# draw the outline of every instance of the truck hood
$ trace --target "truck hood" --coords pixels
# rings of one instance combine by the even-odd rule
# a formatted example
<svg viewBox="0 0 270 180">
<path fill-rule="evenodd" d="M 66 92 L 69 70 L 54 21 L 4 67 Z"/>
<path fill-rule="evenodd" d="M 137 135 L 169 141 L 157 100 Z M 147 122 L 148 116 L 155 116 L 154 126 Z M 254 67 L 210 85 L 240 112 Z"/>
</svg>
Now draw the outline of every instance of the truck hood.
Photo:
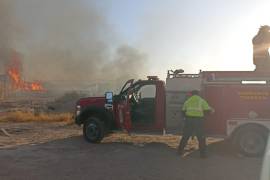
<svg viewBox="0 0 270 180">
<path fill-rule="evenodd" d="M 88 106 L 92 106 L 103 107 L 105 104 L 105 97 L 89 97 L 85 98 L 82 98 L 78 100 L 77 105 L 80 105 L 81 107 L 82 108 Z"/>
</svg>

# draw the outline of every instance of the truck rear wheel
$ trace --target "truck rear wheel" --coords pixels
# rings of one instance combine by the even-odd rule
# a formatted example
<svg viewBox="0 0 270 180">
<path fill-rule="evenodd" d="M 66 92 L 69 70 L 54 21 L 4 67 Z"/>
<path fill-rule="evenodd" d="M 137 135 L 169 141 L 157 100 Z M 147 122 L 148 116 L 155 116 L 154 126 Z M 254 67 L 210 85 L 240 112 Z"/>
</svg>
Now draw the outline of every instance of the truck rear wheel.
<svg viewBox="0 0 270 180">
<path fill-rule="evenodd" d="M 266 147 L 267 141 L 267 134 L 268 134 L 267 130 L 261 127 L 255 125 L 251 125 L 251 126 L 244 127 L 240 129 L 235 138 L 236 138 L 236 145 L 238 150 L 243 154 L 250 157 L 254 157 L 263 155 L 264 152 Z"/>
<path fill-rule="evenodd" d="M 98 143 L 103 139 L 104 135 L 104 123 L 97 117 L 91 116 L 84 122 L 83 129 L 83 135 L 85 139 L 89 142 L 94 143 Z"/>
</svg>

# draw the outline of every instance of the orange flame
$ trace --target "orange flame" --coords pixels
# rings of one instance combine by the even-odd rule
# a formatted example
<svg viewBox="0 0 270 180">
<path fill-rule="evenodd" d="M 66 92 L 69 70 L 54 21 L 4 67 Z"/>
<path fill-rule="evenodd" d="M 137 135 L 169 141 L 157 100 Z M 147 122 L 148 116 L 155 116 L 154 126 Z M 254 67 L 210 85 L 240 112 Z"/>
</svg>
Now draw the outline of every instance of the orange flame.
<svg viewBox="0 0 270 180">
<path fill-rule="evenodd" d="M 33 82 L 32 84 L 31 82 L 31 90 L 36 91 L 43 91 L 44 89 L 41 84 L 37 82 Z"/>
<path fill-rule="evenodd" d="M 18 85 L 20 82 L 21 81 L 20 78 L 19 73 L 15 70 L 17 69 L 9 69 L 8 72 L 9 75 L 16 85 Z"/>
<path fill-rule="evenodd" d="M 20 59 L 18 59 L 18 57 L 16 53 L 15 53 L 13 57 L 12 61 L 10 64 L 7 68 L 7 73 L 12 81 L 13 85 L 14 88 L 23 90 L 28 91 L 45 91 L 44 87 L 38 82 L 25 82 L 21 77 L 20 73 L 20 69 L 19 68 L 21 64 L 20 63 Z"/>
</svg>

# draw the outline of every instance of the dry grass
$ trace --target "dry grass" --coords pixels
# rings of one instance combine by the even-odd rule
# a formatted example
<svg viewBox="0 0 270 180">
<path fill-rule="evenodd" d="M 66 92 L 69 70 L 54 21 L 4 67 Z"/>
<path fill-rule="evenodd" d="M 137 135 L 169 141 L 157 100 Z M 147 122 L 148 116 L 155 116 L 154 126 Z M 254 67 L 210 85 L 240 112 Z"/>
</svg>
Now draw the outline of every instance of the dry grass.
<svg viewBox="0 0 270 180">
<path fill-rule="evenodd" d="M 167 145 L 170 147 L 175 148 L 178 146 L 180 138 L 179 136 L 171 135 L 164 135 L 166 136 L 160 135 L 138 135 L 140 134 L 130 136 L 124 133 L 116 133 L 104 139 L 103 143 L 109 143 L 113 142 L 118 143 L 132 143 L 132 144 L 141 146 L 142 145 L 152 143 L 162 143 Z"/>
<path fill-rule="evenodd" d="M 0 122 L 64 122 L 68 124 L 74 123 L 73 122 L 72 114 L 68 113 L 54 114 L 49 114 L 41 113 L 37 115 L 31 112 L 23 112 L 17 111 L 15 112 L 10 112 L 0 117 Z"/>
<path fill-rule="evenodd" d="M 180 140 L 180 136 L 178 135 L 144 135 L 134 134 L 130 136 L 125 133 L 115 133 L 110 136 L 104 139 L 103 142 L 104 143 L 113 143 L 111 142 L 118 143 L 130 143 L 136 145 L 143 146 L 144 144 L 155 143 L 160 143 L 165 144 L 170 147 L 173 148 L 177 148 L 179 144 Z M 192 139 L 190 139 L 188 144 L 187 145 L 187 149 L 193 150 L 198 148 L 198 142 L 196 138 Z M 208 137 L 207 140 L 207 144 L 211 144 L 219 142 L 223 140 L 224 139 L 218 138 L 214 138 Z"/>
</svg>

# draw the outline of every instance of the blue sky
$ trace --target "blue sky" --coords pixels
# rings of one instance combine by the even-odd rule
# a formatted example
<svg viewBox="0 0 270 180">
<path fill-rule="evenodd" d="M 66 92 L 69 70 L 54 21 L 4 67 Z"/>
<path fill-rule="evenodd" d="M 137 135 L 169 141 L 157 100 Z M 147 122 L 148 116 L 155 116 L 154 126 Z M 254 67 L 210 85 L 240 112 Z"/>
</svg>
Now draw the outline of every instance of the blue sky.
<svg viewBox="0 0 270 180">
<path fill-rule="evenodd" d="M 200 70 L 253 70 L 252 57 L 252 48 L 251 39 L 256 33 L 261 24 L 270 24 L 270 1 L 266 0 L 259 0 L 255 1 L 251 0 L 206 0 L 202 1 L 188 0 L 169 0 L 165 1 L 161 0 L 103 0 L 96 3 L 104 9 L 109 22 L 114 29 L 121 37 L 123 42 L 130 44 L 140 49 L 148 55 L 148 59 L 149 73 L 165 77 L 167 69 L 183 68 L 187 72 L 194 73 Z"/>
</svg>

